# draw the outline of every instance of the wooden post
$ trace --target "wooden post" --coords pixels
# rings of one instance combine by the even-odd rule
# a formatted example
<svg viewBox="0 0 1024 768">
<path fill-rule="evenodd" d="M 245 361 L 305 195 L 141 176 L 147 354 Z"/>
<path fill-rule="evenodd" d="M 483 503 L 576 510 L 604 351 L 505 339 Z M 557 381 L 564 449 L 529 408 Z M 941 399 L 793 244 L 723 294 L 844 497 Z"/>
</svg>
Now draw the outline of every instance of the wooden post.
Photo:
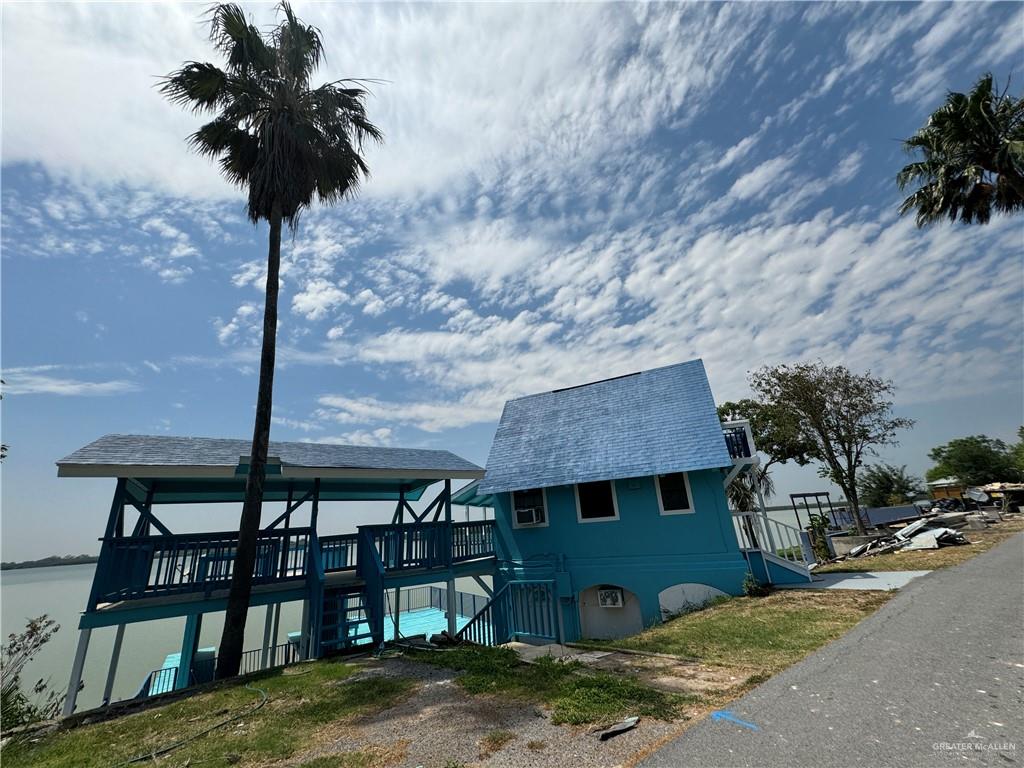
<svg viewBox="0 0 1024 768">
<path fill-rule="evenodd" d="M 456 593 L 454 577 L 450 577 L 447 582 L 447 620 L 449 636 L 454 637 L 457 631 Z M 444 486 L 444 513 L 448 531 L 447 552 L 448 566 L 451 568 L 452 528 L 451 479 L 445 479 Z"/>
<path fill-rule="evenodd" d="M 275 648 L 278 644 L 281 609 L 281 603 L 277 603 L 274 607 L 274 617 L 272 633 L 272 644 Z"/>
<path fill-rule="evenodd" d="M 107 707 L 110 703 L 122 644 L 126 624 L 121 624 L 117 626 L 113 648 L 102 700 L 102 705 Z"/>
<path fill-rule="evenodd" d="M 401 586 L 396 586 L 394 590 L 395 602 L 393 613 L 393 617 L 394 633 L 393 640 L 396 641 L 400 638 L 400 624 L 401 602 Z"/>
<path fill-rule="evenodd" d="M 80 630 L 79 638 L 63 709 L 63 717 L 70 716 L 74 711 L 81 680 L 91 632 L 91 628 L 85 628 Z"/>
<path fill-rule="evenodd" d="M 195 654 L 198 647 L 199 637 L 202 621 L 202 614 L 192 614 L 187 616 L 184 630 L 177 674 L 176 678 L 175 689 L 182 689 L 188 687 L 190 680 L 191 669 Z"/>
<path fill-rule="evenodd" d="M 277 646 L 271 643 L 271 634 L 273 627 L 273 622 L 274 604 L 268 604 L 266 608 L 266 613 L 264 631 L 263 648 L 261 662 L 261 669 L 267 669 L 270 665 L 270 658 L 271 648 Z"/>
<path fill-rule="evenodd" d="M 454 637 L 457 631 L 456 593 L 454 578 L 449 578 L 447 582 L 447 629 L 449 636 Z"/>
<path fill-rule="evenodd" d="M 310 601 L 308 597 L 303 600 L 302 607 L 302 613 L 300 623 L 300 642 L 299 647 L 300 659 L 304 660 L 308 659 L 310 643 L 310 629 L 309 625 Z"/>
</svg>

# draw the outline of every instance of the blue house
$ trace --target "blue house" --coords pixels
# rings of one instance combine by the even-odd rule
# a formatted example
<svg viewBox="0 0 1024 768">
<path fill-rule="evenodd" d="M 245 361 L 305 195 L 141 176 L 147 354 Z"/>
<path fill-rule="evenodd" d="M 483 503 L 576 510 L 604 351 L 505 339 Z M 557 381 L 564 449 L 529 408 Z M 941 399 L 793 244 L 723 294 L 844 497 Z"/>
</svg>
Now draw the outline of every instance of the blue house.
<svg viewBox="0 0 1024 768">
<path fill-rule="evenodd" d="M 731 514 L 723 488 L 758 462 L 748 423 L 720 423 L 702 362 L 695 361 L 517 399 L 506 404 L 485 470 L 447 451 L 271 442 L 249 612 L 264 608 L 262 642 L 243 656 L 243 672 L 370 647 L 412 635 L 441 633 L 469 642 L 498 645 L 512 639 L 547 642 L 626 635 L 719 594 L 740 594 L 746 574 L 777 583 L 809 579 L 798 531 L 758 513 Z M 64 712 L 73 712 L 92 632 L 112 630 L 115 639 L 102 700 L 110 702 L 125 628 L 142 621 L 182 619 L 181 642 L 142 686 L 139 696 L 185 687 L 211 678 L 217 648 L 198 647 L 203 617 L 225 610 L 238 542 L 235 513 L 243 497 L 249 460 L 246 440 L 108 434 L 57 462 L 60 477 L 111 478 L 115 483 L 92 588 L 79 623 L 79 636 Z M 390 523 L 356 526 L 354 531 L 322 531 L 320 506 L 390 502 L 394 510 Z M 227 504 L 233 513 L 214 532 L 178 530 L 174 511 L 182 505 L 211 504 L 210 519 Z M 452 505 L 494 508 L 494 519 L 455 521 Z M 293 632 L 281 627 L 281 605 L 301 604 L 301 619 Z M 474 593 L 455 590 L 458 579 L 476 582 Z M 454 494 L 452 480 L 474 481 Z"/>
<path fill-rule="evenodd" d="M 747 422 L 720 423 L 702 360 L 689 362 L 507 401 L 489 456 L 484 479 L 456 495 L 455 503 L 493 506 L 501 565 L 497 586 L 525 581 L 551 581 L 558 596 L 559 635 L 564 639 L 622 637 L 719 595 L 739 595 L 748 571 L 761 581 L 781 583 L 810 580 L 800 546 L 799 532 L 758 514 L 732 515 L 724 490 L 737 475 L 751 470 L 758 462 Z"/>
</svg>

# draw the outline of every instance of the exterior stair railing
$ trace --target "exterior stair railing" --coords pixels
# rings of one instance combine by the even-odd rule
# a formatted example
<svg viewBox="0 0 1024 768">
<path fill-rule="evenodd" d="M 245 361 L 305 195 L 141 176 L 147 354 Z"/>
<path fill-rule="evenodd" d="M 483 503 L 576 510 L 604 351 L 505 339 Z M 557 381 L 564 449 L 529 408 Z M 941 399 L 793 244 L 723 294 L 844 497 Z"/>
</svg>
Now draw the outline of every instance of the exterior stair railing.
<svg viewBox="0 0 1024 768">
<path fill-rule="evenodd" d="M 455 638 L 481 645 L 498 645 L 508 642 L 515 637 L 524 637 L 551 642 L 559 642 L 558 604 L 555 582 L 551 580 L 508 581 L 457 634 Z"/>
<path fill-rule="evenodd" d="M 799 528 L 772 519 L 760 512 L 733 512 L 733 521 L 736 534 L 741 550 L 757 550 L 806 568 L 808 562 L 805 557 Z"/>
</svg>

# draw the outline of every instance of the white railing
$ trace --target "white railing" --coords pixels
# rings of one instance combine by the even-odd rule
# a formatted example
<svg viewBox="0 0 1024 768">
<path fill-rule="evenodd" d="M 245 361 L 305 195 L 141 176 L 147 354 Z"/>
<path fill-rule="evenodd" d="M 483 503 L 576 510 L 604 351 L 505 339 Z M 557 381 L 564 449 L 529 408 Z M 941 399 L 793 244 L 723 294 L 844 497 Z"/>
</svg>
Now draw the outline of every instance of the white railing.
<svg viewBox="0 0 1024 768">
<path fill-rule="evenodd" d="M 807 566 L 799 528 L 774 520 L 759 512 L 733 512 L 733 521 L 735 532 L 741 549 L 762 551 L 801 566 Z"/>
</svg>

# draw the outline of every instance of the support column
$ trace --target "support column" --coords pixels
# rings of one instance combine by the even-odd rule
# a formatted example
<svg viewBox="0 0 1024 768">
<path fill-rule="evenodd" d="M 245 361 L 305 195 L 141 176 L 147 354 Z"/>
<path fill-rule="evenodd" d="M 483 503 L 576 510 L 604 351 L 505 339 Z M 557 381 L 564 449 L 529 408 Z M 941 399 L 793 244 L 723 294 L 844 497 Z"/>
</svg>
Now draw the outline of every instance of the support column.
<svg viewBox="0 0 1024 768">
<path fill-rule="evenodd" d="M 266 611 L 262 656 L 261 661 L 261 669 L 265 669 L 269 668 L 271 660 L 270 658 L 271 650 L 276 644 L 271 643 L 271 634 L 273 627 L 274 604 L 267 604 Z"/>
<path fill-rule="evenodd" d="M 447 614 L 448 634 L 453 637 L 457 631 L 456 593 L 454 577 L 450 577 L 447 582 Z M 444 507 L 445 521 L 448 525 L 448 541 L 449 567 L 451 562 L 451 537 L 452 507 L 451 500 L 452 496 L 451 479 L 445 479 L 444 486 Z"/>
<path fill-rule="evenodd" d="M 102 705 L 106 706 L 110 704 L 122 643 L 125 630 L 125 625 L 121 624 L 117 626 L 113 648 L 102 700 Z"/>
<path fill-rule="evenodd" d="M 310 609 L 310 602 L 308 597 L 303 600 L 302 607 L 302 612 L 300 624 L 300 638 L 299 651 L 301 660 L 309 659 L 310 635 L 309 619 Z"/>
<path fill-rule="evenodd" d="M 279 630 L 281 610 L 281 603 L 277 603 L 274 607 L 274 616 L 272 634 L 272 645 L 276 647 L 279 643 Z"/>
<path fill-rule="evenodd" d="M 400 636 L 400 625 L 401 603 L 401 586 L 396 586 L 394 590 L 395 602 L 393 610 L 393 615 L 394 633 L 393 640 L 397 641 Z"/>
<path fill-rule="evenodd" d="M 189 686 L 191 669 L 199 641 L 199 637 L 202 621 L 202 614 L 193 614 L 186 617 L 185 628 L 182 643 L 176 680 L 175 689 L 182 689 Z"/>
<path fill-rule="evenodd" d="M 79 638 L 73 664 L 68 688 L 62 713 L 65 718 L 74 712 L 89 642 L 91 634 L 91 628 L 85 628 L 80 630 Z"/>
</svg>

